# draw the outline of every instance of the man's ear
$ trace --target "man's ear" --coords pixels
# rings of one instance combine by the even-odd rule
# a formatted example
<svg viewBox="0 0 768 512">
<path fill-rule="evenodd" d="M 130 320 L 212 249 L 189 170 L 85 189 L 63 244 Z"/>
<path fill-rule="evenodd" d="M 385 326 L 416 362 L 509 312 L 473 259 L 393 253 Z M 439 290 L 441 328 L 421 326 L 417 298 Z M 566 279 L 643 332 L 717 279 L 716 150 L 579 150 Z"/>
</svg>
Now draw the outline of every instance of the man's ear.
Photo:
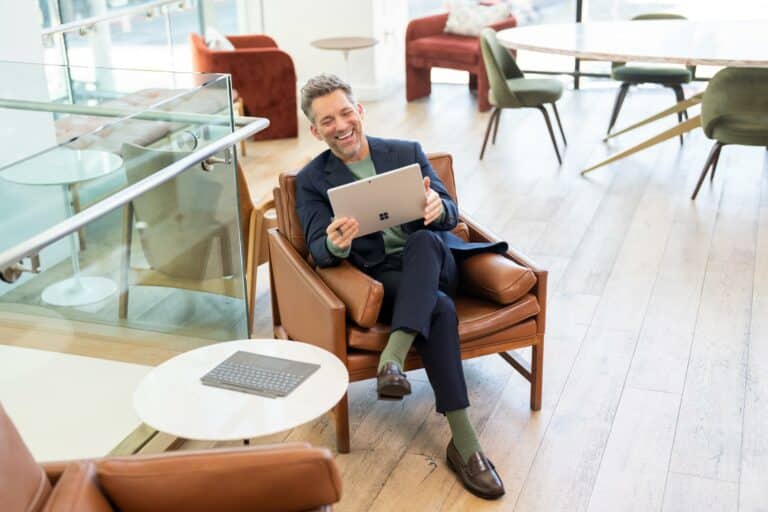
<svg viewBox="0 0 768 512">
<path fill-rule="evenodd" d="M 322 141 L 323 139 L 319 132 L 315 126 L 314 124 L 310 124 L 310 131 L 314 137 L 318 140 Z"/>
<path fill-rule="evenodd" d="M 362 104 L 358 103 L 357 106 L 357 111 L 361 118 L 364 118 L 365 114 L 365 110 Z"/>
</svg>

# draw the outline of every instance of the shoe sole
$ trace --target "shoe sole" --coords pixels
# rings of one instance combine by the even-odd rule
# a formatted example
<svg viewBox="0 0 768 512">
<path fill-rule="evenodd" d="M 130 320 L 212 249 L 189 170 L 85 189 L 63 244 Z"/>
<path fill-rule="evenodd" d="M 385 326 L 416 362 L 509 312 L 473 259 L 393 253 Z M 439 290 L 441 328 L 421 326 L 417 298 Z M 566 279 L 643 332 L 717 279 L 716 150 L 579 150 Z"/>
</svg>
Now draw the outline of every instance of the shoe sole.
<svg viewBox="0 0 768 512">
<path fill-rule="evenodd" d="M 487 500 L 495 500 L 500 498 L 505 494 L 493 495 L 487 494 L 472 488 L 469 486 L 467 484 L 461 476 L 458 469 L 450 458 L 446 456 L 446 459 L 448 466 L 456 475 L 465 488 L 471 493 L 477 496 Z"/>
<path fill-rule="evenodd" d="M 405 390 L 400 386 L 393 386 L 384 386 L 377 390 L 378 394 L 378 398 L 381 400 L 401 400 L 405 396 L 411 394 L 410 390 Z"/>
</svg>

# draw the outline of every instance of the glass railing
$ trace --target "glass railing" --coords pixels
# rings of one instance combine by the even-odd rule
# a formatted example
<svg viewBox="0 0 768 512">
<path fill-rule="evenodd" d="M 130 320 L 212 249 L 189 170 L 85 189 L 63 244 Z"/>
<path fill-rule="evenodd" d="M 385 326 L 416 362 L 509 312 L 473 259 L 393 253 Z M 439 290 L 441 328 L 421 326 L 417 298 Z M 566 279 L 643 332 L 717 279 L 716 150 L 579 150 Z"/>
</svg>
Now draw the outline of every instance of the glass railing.
<svg viewBox="0 0 768 512">
<path fill-rule="evenodd" d="M 116 416 L 134 419 L 118 426 L 102 447 L 89 443 L 86 451 L 41 453 L 42 458 L 91 455 L 109 450 L 139 423 L 131 413 L 130 385 L 119 381 L 127 363 L 129 381 L 142 373 L 136 365 L 154 365 L 178 353 L 217 341 L 247 338 L 247 313 L 234 144 L 268 126 L 266 119 L 233 117 L 229 76 L 69 68 L 0 62 L 0 76 L 13 78 L 0 85 L 0 270 L 0 375 L 4 375 L 32 350 L 58 354 L 12 381 L 0 377 L 0 399 L 13 414 L 15 400 L 25 395 L 28 382 L 76 382 L 70 366 L 63 365 L 59 375 L 51 375 L 50 361 L 83 356 L 97 367 L 99 362 L 120 367 L 104 375 L 104 382 L 92 383 L 117 411 Z M 84 100 L 67 92 L 67 70 L 71 76 L 109 74 L 115 87 L 98 91 L 102 101 Z M 98 407 L 88 422 L 95 429 L 111 429 L 102 424 Z M 57 446 L 78 444 L 59 431 Z M 66 398 L 89 410 L 88 403 L 75 396 Z M 89 437 L 81 429 L 73 435 Z M 56 405 L 40 403 L 36 408 Z"/>
</svg>

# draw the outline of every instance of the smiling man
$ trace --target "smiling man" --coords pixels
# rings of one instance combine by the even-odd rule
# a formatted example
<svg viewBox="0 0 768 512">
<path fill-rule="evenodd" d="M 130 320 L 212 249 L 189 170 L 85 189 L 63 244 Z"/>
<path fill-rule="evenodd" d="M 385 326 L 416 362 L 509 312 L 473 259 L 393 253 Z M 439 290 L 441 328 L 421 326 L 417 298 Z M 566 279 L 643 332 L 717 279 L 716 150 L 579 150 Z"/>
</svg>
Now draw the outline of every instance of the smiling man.
<svg viewBox="0 0 768 512">
<path fill-rule="evenodd" d="M 459 285 L 458 262 L 481 252 L 505 252 L 507 244 L 466 243 L 450 232 L 458 223 L 458 208 L 435 173 L 419 144 L 415 142 L 367 137 L 363 131 L 364 109 L 356 101 L 349 85 L 334 75 L 320 75 L 309 80 L 302 89 L 301 108 L 310 121 L 312 134 L 330 147 L 307 164 L 297 176 L 297 209 L 313 260 L 321 267 L 333 266 L 345 259 L 384 285 L 384 296 L 380 320 L 391 325 L 391 333 L 378 365 L 377 390 L 379 398 L 399 400 L 412 392 L 403 368 L 405 359 L 412 345 L 418 351 L 435 394 L 437 411 L 446 415 L 453 435 L 447 449 L 448 464 L 472 493 L 487 499 L 494 499 L 504 495 L 504 487 L 494 467 L 484 454 L 468 415 L 469 403 L 460 355 L 457 316 L 452 298 Z M 422 219 L 357 238 L 359 226 L 355 219 L 343 217 L 334 219 L 327 192 L 331 188 L 393 170 L 414 163 L 421 165 L 426 205 Z"/>
</svg>

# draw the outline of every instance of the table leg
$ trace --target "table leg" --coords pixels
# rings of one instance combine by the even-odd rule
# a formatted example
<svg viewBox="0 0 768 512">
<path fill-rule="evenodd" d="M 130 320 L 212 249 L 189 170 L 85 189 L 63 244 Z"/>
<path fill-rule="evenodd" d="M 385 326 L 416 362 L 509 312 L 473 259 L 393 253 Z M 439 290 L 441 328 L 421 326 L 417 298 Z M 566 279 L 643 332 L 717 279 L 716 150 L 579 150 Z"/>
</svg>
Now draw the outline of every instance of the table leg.
<svg viewBox="0 0 768 512">
<path fill-rule="evenodd" d="M 347 83 L 351 84 L 351 80 L 349 62 L 349 54 L 350 50 L 344 48 L 343 53 L 345 64 L 345 74 L 344 78 L 347 82 Z"/>
<path fill-rule="evenodd" d="M 647 148 L 692 130 L 701 126 L 701 116 L 697 115 L 641 143 L 616 154 L 605 160 L 597 164 L 582 171 L 581 174 L 584 175 L 596 169 L 626 157 Z"/>
<path fill-rule="evenodd" d="M 71 262 L 73 270 L 73 277 L 46 287 L 42 293 L 42 300 L 49 304 L 59 306 L 75 306 L 91 304 L 102 300 L 117 292 L 117 287 L 113 280 L 100 277 L 82 277 L 78 255 L 77 232 L 68 235 Z M 68 218 L 74 215 L 68 185 L 62 185 L 64 199 L 65 211 Z"/>
<path fill-rule="evenodd" d="M 673 106 L 643 120 L 629 126 L 619 131 L 611 133 L 605 136 L 603 140 L 604 142 L 609 139 L 617 136 L 649 123 L 667 116 L 674 113 L 685 111 L 686 109 L 701 103 L 703 92 L 692 96 L 686 100 L 677 103 Z"/>
</svg>

